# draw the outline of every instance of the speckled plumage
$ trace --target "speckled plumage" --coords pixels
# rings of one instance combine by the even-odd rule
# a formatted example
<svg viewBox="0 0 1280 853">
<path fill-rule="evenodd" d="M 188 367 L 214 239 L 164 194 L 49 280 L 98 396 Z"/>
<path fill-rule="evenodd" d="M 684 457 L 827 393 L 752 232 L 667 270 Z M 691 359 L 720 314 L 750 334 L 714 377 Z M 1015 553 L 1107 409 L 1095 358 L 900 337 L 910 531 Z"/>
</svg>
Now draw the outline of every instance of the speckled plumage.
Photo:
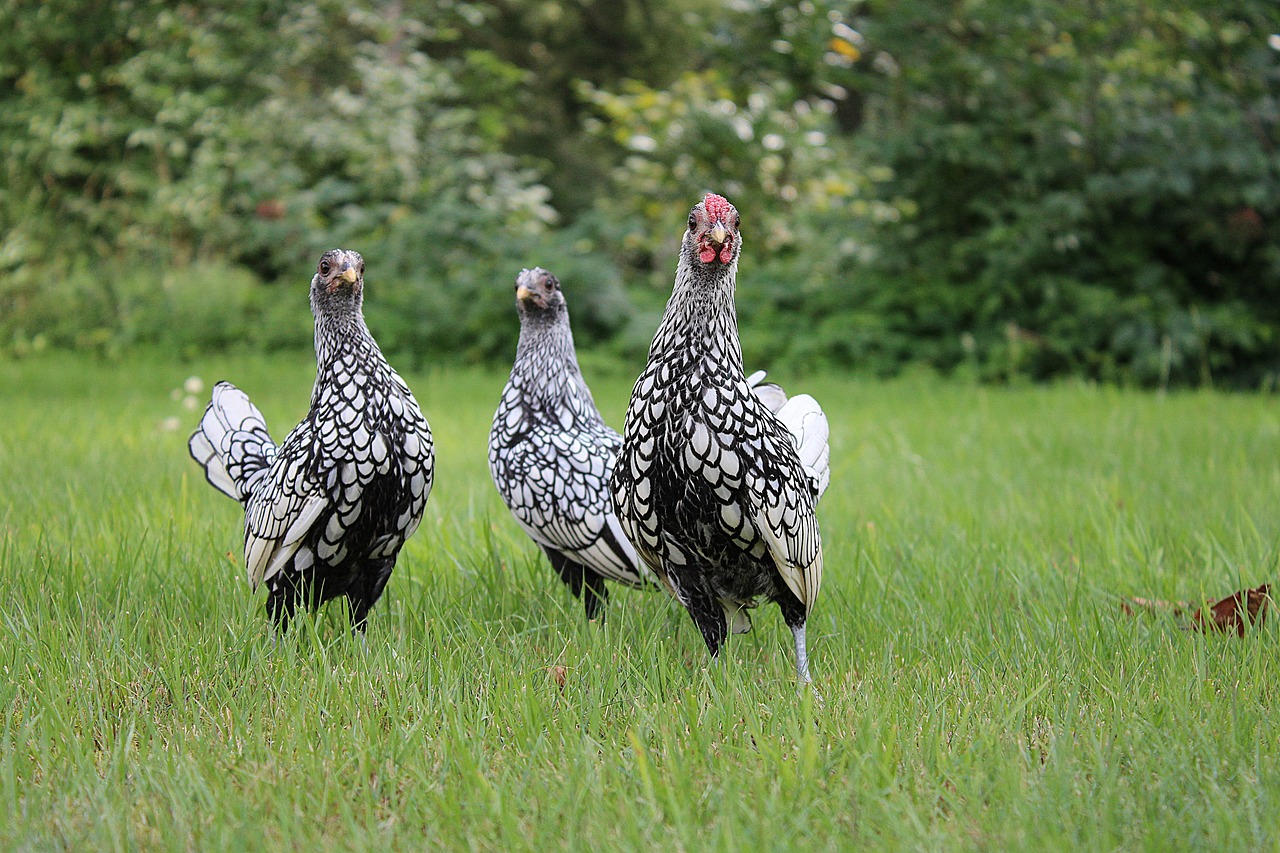
<svg viewBox="0 0 1280 853">
<path fill-rule="evenodd" d="M 282 629 L 300 602 L 315 606 L 344 594 L 350 600 L 352 624 L 363 631 L 369 610 L 382 594 L 403 544 L 418 528 L 433 481 L 434 462 L 432 433 L 409 388 L 385 360 L 361 315 L 364 262 L 358 253 L 334 249 L 323 256 L 310 287 L 316 332 L 317 374 L 309 412 L 278 447 L 272 442 L 261 414 L 244 393 L 226 381 L 216 384 L 210 405 L 189 444 L 192 455 L 204 468 L 210 483 L 245 505 L 245 565 L 250 583 L 268 585 L 268 613 Z"/>
<path fill-rule="evenodd" d="M 788 400 L 775 385 L 753 390 L 743 371 L 734 300 L 737 261 L 741 250 L 737 212 L 722 197 L 710 195 L 693 209 L 682 245 L 674 290 L 651 348 L 647 366 L 635 384 L 624 426 L 624 442 L 611 485 L 621 525 L 645 562 L 663 579 L 697 624 L 712 655 L 717 654 L 728 633 L 749 631 L 747 611 L 761 597 L 776 602 L 795 637 L 797 673 L 802 681 L 809 681 L 804 626 L 819 592 L 822 573 L 821 541 L 815 510 L 828 479 L 827 423 L 819 405 L 805 394 Z"/>
<path fill-rule="evenodd" d="M 556 278 L 541 268 L 521 271 L 516 283 L 517 305 L 521 328 L 514 364 L 493 421 L 489 439 L 489 466 L 494 483 L 516 521 L 543 550 L 573 595 L 582 597 L 587 618 L 594 618 L 607 596 L 604 579 L 636 587 L 653 579 L 622 532 L 612 506 L 609 483 L 621 437 L 604 422 L 578 367 L 566 303 Z"/>
</svg>

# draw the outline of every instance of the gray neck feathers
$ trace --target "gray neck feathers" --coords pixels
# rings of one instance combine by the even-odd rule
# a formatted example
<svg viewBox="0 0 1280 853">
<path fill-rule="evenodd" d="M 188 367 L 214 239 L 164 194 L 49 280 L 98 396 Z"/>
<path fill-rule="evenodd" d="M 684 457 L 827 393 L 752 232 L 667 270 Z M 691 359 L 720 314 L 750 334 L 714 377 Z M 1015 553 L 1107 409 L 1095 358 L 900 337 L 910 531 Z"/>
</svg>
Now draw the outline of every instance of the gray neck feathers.
<svg viewBox="0 0 1280 853">
<path fill-rule="evenodd" d="M 661 324 L 650 349 L 650 361 L 667 358 L 690 358 L 698 355 L 709 356 L 741 368 L 742 360 L 734 301 L 737 264 L 736 258 L 728 265 L 708 265 L 694 259 L 694 249 L 687 245 L 682 247 L 673 293 L 667 304 Z"/>
<path fill-rule="evenodd" d="M 521 315 L 521 328 L 511 380 L 529 408 L 556 412 L 567 406 L 575 415 L 599 417 L 589 390 L 579 370 L 567 309 L 561 305 L 558 310 L 541 314 L 527 313 Z"/>
<path fill-rule="evenodd" d="M 367 373 L 378 373 L 380 366 L 390 370 L 366 325 L 361 310 L 361 301 L 359 297 L 339 303 L 328 301 L 318 304 L 313 293 L 312 303 L 315 320 L 315 345 L 317 361 L 317 373 L 312 395 L 313 406 L 319 401 L 322 387 L 327 378 L 346 375 L 354 363 Z M 368 393 L 373 393 L 379 383 L 369 385 Z"/>
<path fill-rule="evenodd" d="M 312 283 L 309 294 L 310 307 L 315 320 L 315 340 L 318 358 L 323 362 L 326 344 L 329 340 L 369 334 L 362 317 L 363 288 L 352 292 L 341 289 L 335 292 L 328 292 L 317 276 Z"/>
</svg>

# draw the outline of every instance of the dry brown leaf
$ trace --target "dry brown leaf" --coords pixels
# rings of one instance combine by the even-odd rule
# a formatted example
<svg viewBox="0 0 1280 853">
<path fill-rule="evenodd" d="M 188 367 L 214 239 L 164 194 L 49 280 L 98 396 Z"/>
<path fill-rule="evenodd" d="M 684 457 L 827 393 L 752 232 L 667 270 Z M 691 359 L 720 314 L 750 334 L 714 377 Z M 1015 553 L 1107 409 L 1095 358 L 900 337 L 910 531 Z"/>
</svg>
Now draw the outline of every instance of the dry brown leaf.
<svg viewBox="0 0 1280 853">
<path fill-rule="evenodd" d="M 1175 602 L 1156 599 L 1150 599 L 1138 597 L 1122 597 L 1121 602 L 1122 611 L 1127 615 L 1132 615 L 1137 611 L 1154 612 L 1168 612 L 1174 615 L 1179 615 L 1195 606 L 1192 602 L 1182 601 Z"/>
<path fill-rule="evenodd" d="M 560 665 L 556 665 L 548 668 L 549 673 L 559 689 L 563 692 L 566 683 L 567 671 L 566 667 Z"/>
<path fill-rule="evenodd" d="M 1192 628 L 1201 631 L 1233 631 L 1239 636 L 1243 636 L 1247 624 L 1260 624 L 1265 615 L 1269 598 L 1269 585 L 1265 584 L 1257 588 L 1242 590 L 1216 602 L 1205 601 L 1201 604 L 1187 601 L 1170 601 L 1137 597 L 1121 597 L 1121 610 L 1127 615 L 1143 612 L 1152 613 L 1165 612 L 1178 617 L 1191 612 Z M 1247 619 L 1242 616 L 1242 611 L 1247 615 Z"/>
<path fill-rule="evenodd" d="M 1239 637 L 1245 634 L 1246 624 L 1260 624 L 1264 617 L 1269 599 L 1269 584 L 1264 584 L 1256 588 L 1239 591 L 1213 604 L 1206 610 L 1202 609 L 1193 614 L 1192 619 L 1196 629 L 1203 631 L 1235 631 Z"/>
</svg>

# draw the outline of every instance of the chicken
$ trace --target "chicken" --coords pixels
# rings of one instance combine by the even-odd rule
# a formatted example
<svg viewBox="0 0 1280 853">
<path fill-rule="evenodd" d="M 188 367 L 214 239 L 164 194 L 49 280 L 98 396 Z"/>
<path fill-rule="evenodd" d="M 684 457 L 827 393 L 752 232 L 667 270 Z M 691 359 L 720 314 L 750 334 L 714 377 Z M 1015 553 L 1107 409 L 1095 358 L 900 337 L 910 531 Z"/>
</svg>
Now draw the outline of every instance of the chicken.
<svg viewBox="0 0 1280 853">
<path fill-rule="evenodd" d="M 794 637 L 796 673 L 801 682 L 811 682 L 804 629 L 820 590 L 823 561 L 816 505 L 829 481 L 828 424 L 821 407 L 807 394 L 789 398 L 774 384 L 752 389 L 743 371 L 734 300 L 737 263 L 741 250 L 738 211 L 721 196 L 709 194 L 691 210 L 682 244 L 674 289 L 649 353 L 648 364 L 634 385 L 624 427 L 623 446 L 615 466 L 612 491 L 621 526 L 641 557 L 690 613 L 714 658 L 731 629 L 738 634 L 751 628 L 747 610 L 761 598 L 776 602 Z"/>
<path fill-rule="evenodd" d="M 431 430 L 407 385 L 388 364 L 366 326 L 362 312 L 364 261 L 356 251 L 332 250 L 323 255 L 311 283 L 310 300 L 315 322 L 317 373 L 308 414 L 277 447 L 272 440 L 261 413 L 243 392 L 225 381 L 214 386 L 211 401 L 189 443 L 190 454 L 203 468 L 210 484 L 245 505 L 245 561 L 250 584 L 268 586 L 267 612 L 282 631 L 300 602 L 315 607 L 340 595 L 348 598 L 353 629 L 363 633 L 370 609 L 382 595 L 403 545 L 419 526 L 433 481 L 434 457 Z"/>
<path fill-rule="evenodd" d="M 605 579 L 635 587 L 654 580 L 619 527 L 608 486 L 622 438 L 603 421 L 578 366 L 566 302 L 557 278 L 542 268 L 521 271 L 516 280 L 516 304 L 521 326 L 514 364 L 493 421 L 489 439 L 489 467 L 495 486 L 518 523 L 542 550 L 575 597 L 581 597 L 588 620 L 596 617 L 607 597 Z"/>
</svg>

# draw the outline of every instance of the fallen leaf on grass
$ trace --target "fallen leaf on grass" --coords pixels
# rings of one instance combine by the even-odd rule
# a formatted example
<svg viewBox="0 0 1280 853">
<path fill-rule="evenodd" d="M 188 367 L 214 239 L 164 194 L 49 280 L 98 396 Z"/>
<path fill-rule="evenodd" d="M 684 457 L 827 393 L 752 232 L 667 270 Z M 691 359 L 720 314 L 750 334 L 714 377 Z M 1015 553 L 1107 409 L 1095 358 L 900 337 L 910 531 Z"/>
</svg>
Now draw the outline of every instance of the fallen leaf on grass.
<svg viewBox="0 0 1280 853">
<path fill-rule="evenodd" d="M 1265 616 L 1269 595 L 1269 584 L 1264 584 L 1256 588 L 1240 591 L 1211 605 L 1207 611 L 1202 609 L 1193 614 L 1192 619 L 1198 630 L 1235 631 L 1238 636 L 1244 636 L 1247 623 L 1260 624 Z"/>
<path fill-rule="evenodd" d="M 1233 631 L 1239 636 L 1244 635 L 1247 624 L 1260 624 L 1265 616 L 1269 599 L 1269 583 L 1258 587 L 1239 591 L 1212 604 L 1207 601 L 1200 605 L 1187 601 L 1171 601 L 1133 597 L 1122 597 L 1121 608 L 1126 615 L 1133 615 L 1137 612 L 1167 612 L 1177 617 L 1191 611 L 1192 626 L 1201 632 L 1214 631 L 1226 632 Z"/>
<path fill-rule="evenodd" d="M 1192 602 L 1182 601 L 1175 602 L 1156 599 L 1150 599 L 1138 597 L 1122 597 L 1121 602 L 1122 611 L 1127 615 L 1132 615 L 1138 611 L 1153 612 L 1168 612 L 1174 615 L 1179 615 L 1195 606 Z"/>
<path fill-rule="evenodd" d="M 548 672 L 560 690 L 563 692 L 566 683 L 567 669 L 561 665 L 556 665 L 548 668 Z"/>
</svg>

